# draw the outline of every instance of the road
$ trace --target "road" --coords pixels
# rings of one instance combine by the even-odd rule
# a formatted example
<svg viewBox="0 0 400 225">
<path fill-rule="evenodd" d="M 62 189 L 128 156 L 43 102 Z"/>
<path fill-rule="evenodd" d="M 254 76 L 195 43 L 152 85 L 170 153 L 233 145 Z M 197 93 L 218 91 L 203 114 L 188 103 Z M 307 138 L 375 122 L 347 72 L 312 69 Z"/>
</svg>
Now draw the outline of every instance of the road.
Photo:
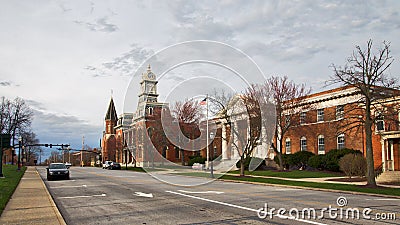
<svg viewBox="0 0 400 225">
<path fill-rule="evenodd" d="M 400 224 L 400 199 L 336 193 L 321 191 L 231 182 L 216 181 L 203 185 L 191 187 L 176 186 L 164 183 L 143 172 L 104 170 L 100 168 L 76 167 L 71 167 L 71 180 L 47 181 L 45 167 L 38 169 L 67 224 L 153 224 L 376 224 Z M 302 218 L 301 210 L 315 208 L 316 217 L 323 215 L 323 219 Z M 208 178 L 196 178 L 174 175 L 163 175 L 189 183 L 197 182 Z M 277 215 L 279 208 L 285 209 L 287 217 L 290 210 L 293 217 L 285 218 Z M 360 211 L 360 219 L 352 219 L 352 210 L 356 209 Z M 376 216 L 385 217 L 392 217 L 396 215 L 396 219 L 376 220 Z M 299 216 L 295 219 L 296 210 L 300 211 Z M 337 201 L 340 196 L 341 207 L 339 207 Z M 345 200 L 348 205 L 342 205 Z M 272 212 L 272 214 L 267 214 L 263 212 Z M 339 208 L 336 212 L 333 208 Z M 346 214 L 350 217 L 346 220 Z M 366 219 L 369 215 L 372 219 Z"/>
</svg>

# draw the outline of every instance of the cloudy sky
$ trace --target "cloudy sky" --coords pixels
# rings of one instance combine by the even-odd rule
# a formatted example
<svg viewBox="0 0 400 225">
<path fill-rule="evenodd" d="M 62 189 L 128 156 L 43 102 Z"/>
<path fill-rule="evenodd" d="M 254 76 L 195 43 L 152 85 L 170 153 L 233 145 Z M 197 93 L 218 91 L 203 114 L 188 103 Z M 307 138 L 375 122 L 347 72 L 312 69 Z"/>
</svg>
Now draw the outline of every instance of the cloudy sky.
<svg viewBox="0 0 400 225">
<path fill-rule="evenodd" d="M 330 64 L 342 65 L 357 45 L 364 45 L 370 37 L 378 47 L 383 40 L 391 41 L 391 50 L 395 61 L 389 72 L 393 76 L 400 77 L 400 1 L 247 1 L 90 1 L 78 0 L 74 1 L 30 0 L 11 1 L 1 0 L 0 8 L 0 95 L 12 99 L 18 96 L 24 98 L 35 111 L 34 131 L 43 143 L 71 143 L 73 148 L 80 148 L 83 135 L 88 146 L 97 147 L 103 131 L 104 119 L 112 91 L 118 114 L 135 109 L 138 86 L 129 85 L 146 66 L 146 59 L 169 46 L 193 40 L 208 40 L 224 43 L 242 51 L 254 60 L 266 77 L 284 75 L 299 83 L 306 83 L 315 92 L 324 90 L 324 83 L 332 73 Z M 160 80 L 158 91 L 161 99 L 167 100 L 172 88 L 178 96 L 176 84 L 203 75 L 212 77 L 214 73 L 219 75 L 218 81 L 231 81 L 235 91 L 240 91 L 241 84 L 236 82 L 230 73 L 219 73 L 212 65 L 204 66 L 194 65 L 189 68 L 178 68 L 169 74 L 168 79 Z M 216 87 L 212 80 L 203 80 L 199 82 L 187 82 L 188 87 Z M 152 66 L 156 74 L 163 72 Z M 128 101 L 124 97 L 129 92 Z"/>
</svg>

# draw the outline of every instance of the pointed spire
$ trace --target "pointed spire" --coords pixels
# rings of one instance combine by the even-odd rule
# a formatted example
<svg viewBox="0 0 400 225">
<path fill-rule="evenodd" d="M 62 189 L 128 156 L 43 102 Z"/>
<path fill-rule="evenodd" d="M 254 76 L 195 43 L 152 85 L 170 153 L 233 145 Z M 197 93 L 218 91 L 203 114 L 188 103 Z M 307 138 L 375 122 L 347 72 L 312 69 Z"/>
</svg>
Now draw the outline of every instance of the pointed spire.
<svg viewBox="0 0 400 225">
<path fill-rule="evenodd" d="M 108 109 L 106 115 L 105 120 L 110 120 L 117 121 L 118 119 L 117 114 L 115 108 L 114 101 L 113 103 L 113 99 L 111 96 L 111 98 Z"/>
</svg>

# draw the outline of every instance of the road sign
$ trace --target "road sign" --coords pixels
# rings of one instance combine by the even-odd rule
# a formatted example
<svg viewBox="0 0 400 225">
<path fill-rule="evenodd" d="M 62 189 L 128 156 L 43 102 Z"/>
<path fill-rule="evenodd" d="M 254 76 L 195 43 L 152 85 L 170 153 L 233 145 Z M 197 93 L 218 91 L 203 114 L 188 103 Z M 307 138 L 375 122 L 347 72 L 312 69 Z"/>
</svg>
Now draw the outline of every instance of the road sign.
<svg viewBox="0 0 400 225">
<path fill-rule="evenodd" d="M 1 147 L 3 148 L 7 148 L 11 147 L 10 143 L 11 139 L 11 135 L 9 134 L 1 134 L 0 139 L 1 137 Z"/>
<path fill-rule="evenodd" d="M 2 171 L 3 159 L 3 148 L 8 148 L 12 145 L 10 145 L 11 135 L 9 134 L 1 134 L 0 137 L 0 178 L 3 178 L 4 176 Z"/>
</svg>

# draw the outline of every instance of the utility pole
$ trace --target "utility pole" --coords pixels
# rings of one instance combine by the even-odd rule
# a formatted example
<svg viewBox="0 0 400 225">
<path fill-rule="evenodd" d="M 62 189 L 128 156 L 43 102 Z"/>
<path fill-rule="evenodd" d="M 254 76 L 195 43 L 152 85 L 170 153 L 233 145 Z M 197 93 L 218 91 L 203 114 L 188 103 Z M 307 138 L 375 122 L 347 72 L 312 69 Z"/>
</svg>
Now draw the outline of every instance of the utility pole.
<svg viewBox="0 0 400 225">
<path fill-rule="evenodd" d="M 84 144 L 84 136 L 82 136 L 82 150 L 80 156 L 81 154 L 81 166 L 82 168 L 84 164 L 83 160 L 83 156 Z"/>
</svg>

